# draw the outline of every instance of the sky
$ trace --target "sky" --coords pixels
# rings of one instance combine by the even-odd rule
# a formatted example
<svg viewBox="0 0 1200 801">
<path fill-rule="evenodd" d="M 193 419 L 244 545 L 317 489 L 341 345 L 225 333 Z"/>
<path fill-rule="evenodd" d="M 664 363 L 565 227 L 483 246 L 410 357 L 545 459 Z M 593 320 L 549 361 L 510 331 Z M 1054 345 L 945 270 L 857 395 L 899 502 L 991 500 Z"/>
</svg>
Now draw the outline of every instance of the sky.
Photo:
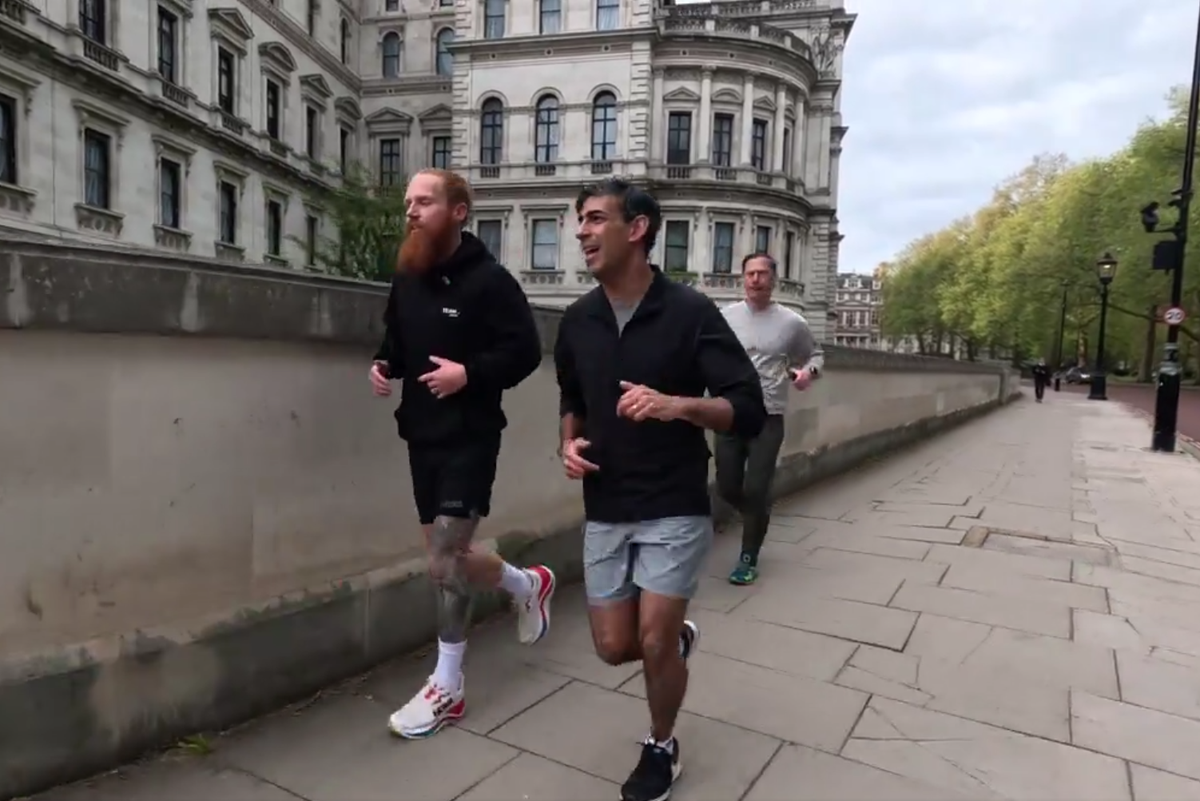
<svg viewBox="0 0 1200 801">
<path fill-rule="evenodd" d="M 1027 165 L 1037 153 L 1064 153 L 1073 160 L 1105 155 L 1122 147 L 1141 122 L 1165 114 L 1168 88 L 1191 81 L 1199 0 L 846 0 L 847 10 L 858 15 L 843 57 L 842 116 L 849 129 L 842 146 L 838 211 L 842 240 L 839 270 L 869 273 L 879 262 L 889 260 L 909 242 L 971 212 L 988 201 L 995 185 Z"/>
</svg>

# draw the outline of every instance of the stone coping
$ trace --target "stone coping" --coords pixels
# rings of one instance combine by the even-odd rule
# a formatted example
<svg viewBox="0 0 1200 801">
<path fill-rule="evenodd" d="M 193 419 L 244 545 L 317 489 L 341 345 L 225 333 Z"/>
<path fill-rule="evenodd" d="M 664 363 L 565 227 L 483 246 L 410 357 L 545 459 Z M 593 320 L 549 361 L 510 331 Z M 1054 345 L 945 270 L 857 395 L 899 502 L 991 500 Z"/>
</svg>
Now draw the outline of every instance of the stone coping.
<svg viewBox="0 0 1200 801">
<path fill-rule="evenodd" d="M 4 302 L 0 304 L 0 329 L 63 329 L 94 333 L 132 333 L 152 335 L 188 335 L 326 343 L 360 347 L 366 352 L 375 350 L 382 336 L 383 284 L 302 271 L 234 263 L 139 249 L 66 244 L 19 238 L 0 238 L 0 285 L 4 291 Z M 959 362 L 951 359 L 826 346 L 826 364 L 832 370 L 1000 373 L 1008 368 L 1003 364 Z M 534 305 L 545 353 L 551 349 L 562 309 Z"/>
</svg>

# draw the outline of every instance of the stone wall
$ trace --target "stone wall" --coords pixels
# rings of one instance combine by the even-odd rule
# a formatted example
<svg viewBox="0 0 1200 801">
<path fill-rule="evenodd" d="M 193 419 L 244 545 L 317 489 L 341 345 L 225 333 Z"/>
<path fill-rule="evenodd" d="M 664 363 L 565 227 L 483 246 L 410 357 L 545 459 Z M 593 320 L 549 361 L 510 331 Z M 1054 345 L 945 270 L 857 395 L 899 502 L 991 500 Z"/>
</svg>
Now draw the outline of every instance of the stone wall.
<svg viewBox="0 0 1200 801">
<path fill-rule="evenodd" d="M 365 371 L 380 334 L 383 287 L 353 281 L 141 254 L 9 242 L 0 260 L 0 508 L 0 799 L 92 773 L 189 732 L 216 728 L 256 715 L 432 638 L 432 594 L 425 578 L 405 452 L 391 415 L 394 403 L 371 396 Z M 777 491 L 787 492 L 1008 400 L 1018 385 L 1006 367 L 831 348 L 825 378 L 793 399 Z M 557 454 L 557 395 L 550 360 L 505 399 L 511 426 L 506 433 L 492 515 L 480 532 L 485 543 L 518 560 L 545 560 L 569 580 L 579 577 L 581 501 L 578 485 L 564 479 Z M 544 342 L 552 343 L 559 312 L 538 309 Z"/>
</svg>

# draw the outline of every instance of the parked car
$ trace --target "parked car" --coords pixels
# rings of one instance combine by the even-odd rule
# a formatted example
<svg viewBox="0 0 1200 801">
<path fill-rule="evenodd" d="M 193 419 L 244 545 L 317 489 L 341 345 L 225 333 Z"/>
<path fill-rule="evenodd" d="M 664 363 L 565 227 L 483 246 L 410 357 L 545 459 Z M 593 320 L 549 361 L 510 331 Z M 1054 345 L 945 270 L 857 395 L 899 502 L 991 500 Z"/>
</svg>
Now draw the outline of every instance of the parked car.
<svg viewBox="0 0 1200 801">
<path fill-rule="evenodd" d="M 1062 375 L 1064 381 L 1069 384 L 1079 384 L 1088 383 L 1092 380 L 1090 370 L 1078 367 L 1073 367 L 1065 371 Z"/>
</svg>

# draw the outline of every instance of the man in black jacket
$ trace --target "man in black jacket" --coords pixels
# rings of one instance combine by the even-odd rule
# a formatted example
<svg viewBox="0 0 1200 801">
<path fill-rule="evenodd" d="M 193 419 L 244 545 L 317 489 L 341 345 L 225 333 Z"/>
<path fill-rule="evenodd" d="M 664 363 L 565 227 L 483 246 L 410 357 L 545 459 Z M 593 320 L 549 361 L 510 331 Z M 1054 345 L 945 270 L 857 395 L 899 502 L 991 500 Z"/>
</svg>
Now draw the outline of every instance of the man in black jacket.
<svg viewBox="0 0 1200 801">
<path fill-rule="evenodd" d="M 1047 384 L 1050 382 L 1051 375 L 1044 358 L 1039 358 L 1036 364 L 1032 366 L 1031 371 L 1035 389 L 1035 396 L 1038 403 L 1042 402 Z"/>
<path fill-rule="evenodd" d="M 439 654 L 436 669 L 413 699 L 389 718 L 390 731 L 405 738 L 428 737 L 465 713 L 462 664 L 470 615 L 470 585 L 506 589 L 517 603 L 519 640 L 530 645 L 545 635 L 549 624 L 549 604 L 555 588 L 555 575 L 543 565 L 519 570 L 494 554 L 471 552 L 471 541 L 479 519 L 488 514 L 505 419 L 501 396 L 535 371 L 541 360 L 540 340 L 530 306 L 516 279 L 493 258 L 479 239 L 462 229 L 471 207 L 470 190 L 460 176 L 447 171 L 429 170 L 416 174 L 406 189 L 407 227 L 385 312 L 386 335 L 369 374 L 376 395 L 391 395 L 390 379 L 403 381 L 402 401 L 395 413 L 400 436 L 407 441 L 415 502 L 427 542 L 431 574 L 439 589 Z"/>
<path fill-rule="evenodd" d="M 560 396 L 562 454 L 567 477 L 582 480 L 585 507 L 584 564 L 591 627 L 597 655 L 612 665 L 642 660 L 652 725 L 639 762 L 621 789 L 622 801 L 664 801 L 681 770 L 680 749 L 673 728 L 687 688 L 687 659 L 695 649 L 700 630 L 685 617 L 713 538 L 708 482 L 710 454 L 704 429 L 756 436 L 767 419 L 761 386 L 752 362 L 716 305 L 696 289 L 669 279 L 648 260 L 662 222 L 659 206 L 649 194 L 624 181 L 614 179 L 583 191 L 576 202 L 584 261 L 600 285 L 565 309 L 554 353 Z"/>
</svg>

